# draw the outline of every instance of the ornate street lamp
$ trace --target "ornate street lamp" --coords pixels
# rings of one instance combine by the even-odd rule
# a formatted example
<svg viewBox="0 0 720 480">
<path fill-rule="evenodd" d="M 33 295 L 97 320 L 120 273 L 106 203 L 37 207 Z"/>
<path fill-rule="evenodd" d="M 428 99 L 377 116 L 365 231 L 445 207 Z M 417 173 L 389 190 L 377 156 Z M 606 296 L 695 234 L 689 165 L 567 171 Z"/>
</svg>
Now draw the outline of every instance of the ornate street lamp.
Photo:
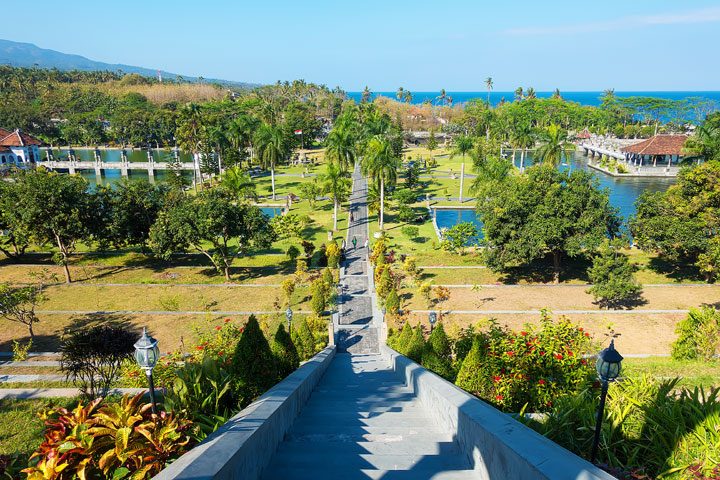
<svg viewBox="0 0 720 480">
<path fill-rule="evenodd" d="M 292 320 L 293 316 L 293 312 L 290 306 L 289 305 L 285 313 L 288 325 L 288 331 L 290 331 L 291 327 Z"/>
<path fill-rule="evenodd" d="M 146 328 L 144 328 L 141 338 L 134 344 L 135 352 L 135 358 L 139 366 L 144 370 L 148 379 L 152 413 L 156 414 L 156 407 L 154 387 L 152 372 L 159 358 L 159 352 L 158 341 L 147 334 Z"/>
<path fill-rule="evenodd" d="M 429 314 L 428 319 L 430 324 L 430 328 L 431 332 L 432 332 L 434 325 L 437 321 L 437 313 L 434 311 L 430 311 Z"/>
<path fill-rule="evenodd" d="M 596 365 L 596 370 L 602 386 L 601 391 L 600 403 L 598 408 L 593 446 L 591 456 L 591 462 L 595 463 L 598 451 L 601 427 L 604 411 L 605 404 L 609 383 L 616 380 L 620 374 L 623 357 L 615 350 L 613 338 L 611 342 L 608 348 L 602 350 L 598 355 Z"/>
</svg>

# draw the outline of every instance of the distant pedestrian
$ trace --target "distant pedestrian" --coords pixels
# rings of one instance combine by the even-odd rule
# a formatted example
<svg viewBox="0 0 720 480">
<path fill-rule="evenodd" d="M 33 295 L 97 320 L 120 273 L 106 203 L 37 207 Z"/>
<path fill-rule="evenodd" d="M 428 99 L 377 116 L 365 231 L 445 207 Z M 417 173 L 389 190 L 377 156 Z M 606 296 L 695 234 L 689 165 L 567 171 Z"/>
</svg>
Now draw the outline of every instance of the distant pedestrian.
<svg viewBox="0 0 720 480">
<path fill-rule="evenodd" d="M 357 238 L 354 236 L 352 240 L 353 248 L 354 249 L 356 249 L 357 242 Z"/>
<path fill-rule="evenodd" d="M 344 250 L 346 249 L 346 240 L 344 239 L 342 240 L 341 249 Z"/>
<path fill-rule="evenodd" d="M 366 239 L 364 243 L 364 247 L 369 254 L 368 246 L 369 248 L 369 241 L 366 237 Z"/>
<path fill-rule="evenodd" d="M 354 217 L 352 211 L 351 211 L 349 215 L 349 221 L 352 223 L 354 221 Z"/>
</svg>

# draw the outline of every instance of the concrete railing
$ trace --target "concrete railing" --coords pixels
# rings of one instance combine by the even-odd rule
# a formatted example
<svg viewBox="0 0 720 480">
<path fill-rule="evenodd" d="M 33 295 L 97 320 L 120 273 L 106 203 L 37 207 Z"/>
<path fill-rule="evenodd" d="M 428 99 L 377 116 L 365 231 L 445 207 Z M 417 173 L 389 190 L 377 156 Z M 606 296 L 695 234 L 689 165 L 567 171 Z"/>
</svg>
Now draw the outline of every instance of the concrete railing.
<svg viewBox="0 0 720 480">
<path fill-rule="evenodd" d="M 386 346 L 381 344 L 381 353 L 389 359 L 395 372 L 406 380 L 408 385 L 412 385 L 417 396 L 425 407 L 429 409 L 440 424 L 453 433 L 460 448 L 466 455 L 481 479 L 519 479 L 530 480 L 541 479 L 564 480 L 613 480 L 612 476 L 546 438 L 507 415 L 471 395 Z"/>
<path fill-rule="evenodd" d="M 205 440 L 159 473 L 154 479 L 161 480 L 177 479 L 196 480 L 254 479 L 258 478 L 289 430 L 300 410 L 304 405 L 334 357 L 336 350 L 335 346 L 329 346 L 315 356 L 235 416 Z"/>
</svg>

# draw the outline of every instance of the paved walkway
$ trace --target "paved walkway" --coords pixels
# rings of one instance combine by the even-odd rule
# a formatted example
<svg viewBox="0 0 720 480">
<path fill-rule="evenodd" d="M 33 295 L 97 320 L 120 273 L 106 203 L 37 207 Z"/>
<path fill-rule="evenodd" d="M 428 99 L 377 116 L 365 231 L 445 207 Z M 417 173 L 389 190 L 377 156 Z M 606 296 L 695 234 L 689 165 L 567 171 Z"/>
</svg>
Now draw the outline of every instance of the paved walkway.
<svg viewBox="0 0 720 480">
<path fill-rule="evenodd" d="M 466 457 L 461 454 L 452 434 L 436 423 L 433 413 L 425 408 L 415 395 L 412 386 L 407 386 L 380 355 L 355 355 L 338 353 L 332 362 L 272 459 L 262 478 L 266 480 L 305 479 L 309 480 L 402 479 L 462 479 L 478 478 L 477 473 L 472 471 Z"/>
<path fill-rule="evenodd" d="M 346 242 L 346 258 L 342 266 L 340 280 L 345 289 L 339 300 L 339 314 L 335 326 L 336 338 L 339 352 L 362 353 L 379 353 L 379 320 L 373 314 L 373 307 L 369 265 L 368 264 L 368 250 L 365 246 L 369 231 L 367 208 L 367 180 L 361 175 L 358 163 L 353 173 L 353 187 L 350 199 L 350 209 L 354 218 L 348 230 Z"/>
</svg>

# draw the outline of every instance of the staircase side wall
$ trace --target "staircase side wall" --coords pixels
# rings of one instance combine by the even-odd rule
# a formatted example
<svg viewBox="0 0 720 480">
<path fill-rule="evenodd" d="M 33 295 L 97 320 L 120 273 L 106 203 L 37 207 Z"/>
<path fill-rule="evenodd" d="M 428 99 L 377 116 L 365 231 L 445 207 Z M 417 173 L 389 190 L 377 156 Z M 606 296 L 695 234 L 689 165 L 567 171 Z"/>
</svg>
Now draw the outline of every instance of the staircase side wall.
<svg viewBox="0 0 720 480">
<path fill-rule="evenodd" d="M 335 356 L 336 348 L 334 345 L 326 348 L 264 394 L 258 399 L 236 415 L 204 441 L 152 478 L 158 480 L 182 479 L 187 480 L 221 480 L 240 479 L 249 480 L 258 478 L 289 430 L 292 424 Z"/>
<path fill-rule="evenodd" d="M 455 439 L 470 461 L 479 478 L 486 479 L 504 479 L 515 478 L 527 480 L 543 479 L 562 480 L 610 480 L 615 478 L 517 421 L 424 368 L 385 345 L 381 345 L 381 352 L 390 362 L 393 369 L 408 385 L 412 385 L 416 394 L 425 407 L 429 409 L 440 424 L 455 435 Z"/>
</svg>

